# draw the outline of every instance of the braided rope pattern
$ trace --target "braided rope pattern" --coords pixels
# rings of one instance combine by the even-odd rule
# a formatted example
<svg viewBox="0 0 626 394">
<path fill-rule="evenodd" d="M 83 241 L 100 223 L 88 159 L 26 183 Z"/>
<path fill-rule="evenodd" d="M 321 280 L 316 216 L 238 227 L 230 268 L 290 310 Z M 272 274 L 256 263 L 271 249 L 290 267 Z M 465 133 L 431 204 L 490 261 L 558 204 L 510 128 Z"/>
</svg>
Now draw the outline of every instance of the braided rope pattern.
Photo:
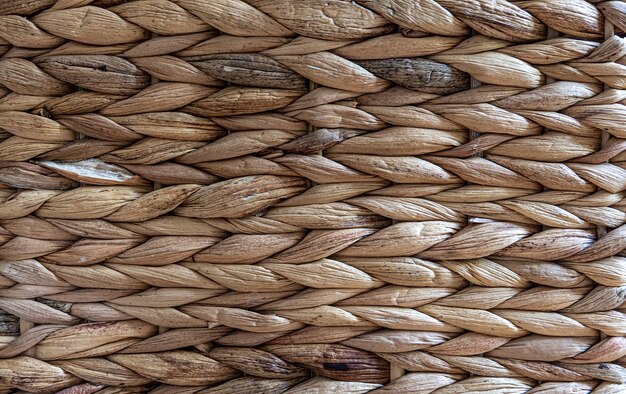
<svg viewBox="0 0 626 394">
<path fill-rule="evenodd" d="M 626 393 L 626 41 L 626 7 L 622 1 L 354 0 L 0 0 L 0 393 L 365 393 Z"/>
</svg>

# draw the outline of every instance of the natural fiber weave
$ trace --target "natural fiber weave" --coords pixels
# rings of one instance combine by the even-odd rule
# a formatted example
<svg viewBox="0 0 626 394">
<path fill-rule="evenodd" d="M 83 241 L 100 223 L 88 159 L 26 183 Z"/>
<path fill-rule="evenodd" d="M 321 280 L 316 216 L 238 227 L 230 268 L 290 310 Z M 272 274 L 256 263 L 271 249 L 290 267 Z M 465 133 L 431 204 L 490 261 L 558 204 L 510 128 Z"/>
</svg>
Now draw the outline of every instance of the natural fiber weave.
<svg viewBox="0 0 626 394">
<path fill-rule="evenodd" d="M 626 2 L 567 0 L 0 0 L 0 393 L 371 393 L 626 393 L 626 41 Z"/>
</svg>

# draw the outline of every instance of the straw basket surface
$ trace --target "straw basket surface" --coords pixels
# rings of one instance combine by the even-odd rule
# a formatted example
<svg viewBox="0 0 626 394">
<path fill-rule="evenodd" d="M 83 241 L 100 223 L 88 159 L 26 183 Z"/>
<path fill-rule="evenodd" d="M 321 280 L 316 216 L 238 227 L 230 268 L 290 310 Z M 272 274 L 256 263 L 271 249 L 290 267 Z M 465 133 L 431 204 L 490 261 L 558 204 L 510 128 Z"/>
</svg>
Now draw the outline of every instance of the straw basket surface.
<svg viewBox="0 0 626 394">
<path fill-rule="evenodd" d="M 581 0 L 0 0 L 0 393 L 199 393 L 471 393 L 626 394 L 626 41 L 626 1 Z"/>
</svg>

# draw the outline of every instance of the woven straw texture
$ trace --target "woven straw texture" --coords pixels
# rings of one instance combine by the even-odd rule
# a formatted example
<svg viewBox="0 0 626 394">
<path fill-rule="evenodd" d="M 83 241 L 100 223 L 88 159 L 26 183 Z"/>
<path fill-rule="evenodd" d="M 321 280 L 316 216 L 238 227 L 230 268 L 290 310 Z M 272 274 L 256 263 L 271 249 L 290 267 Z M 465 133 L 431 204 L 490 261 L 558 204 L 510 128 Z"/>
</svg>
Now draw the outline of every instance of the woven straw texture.
<svg viewBox="0 0 626 394">
<path fill-rule="evenodd" d="M 626 394 L 626 44 L 626 3 L 621 1 L 538 0 L 0 0 L 0 393 L 344 393 L 569 393 Z"/>
</svg>

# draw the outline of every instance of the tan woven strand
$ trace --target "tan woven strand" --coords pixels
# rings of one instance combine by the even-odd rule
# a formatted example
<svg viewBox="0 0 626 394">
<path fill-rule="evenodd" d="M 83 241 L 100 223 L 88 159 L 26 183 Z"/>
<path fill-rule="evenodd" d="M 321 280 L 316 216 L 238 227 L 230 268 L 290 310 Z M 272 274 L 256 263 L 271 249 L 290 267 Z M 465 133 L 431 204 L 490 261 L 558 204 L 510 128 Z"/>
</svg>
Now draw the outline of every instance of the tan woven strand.
<svg viewBox="0 0 626 394">
<path fill-rule="evenodd" d="M 626 392 L 626 28 L 626 5 L 618 0 L 467 0 L 0 0 L 0 393 L 192 393 L 434 393 L 573 393 L 614 394 Z"/>
</svg>

